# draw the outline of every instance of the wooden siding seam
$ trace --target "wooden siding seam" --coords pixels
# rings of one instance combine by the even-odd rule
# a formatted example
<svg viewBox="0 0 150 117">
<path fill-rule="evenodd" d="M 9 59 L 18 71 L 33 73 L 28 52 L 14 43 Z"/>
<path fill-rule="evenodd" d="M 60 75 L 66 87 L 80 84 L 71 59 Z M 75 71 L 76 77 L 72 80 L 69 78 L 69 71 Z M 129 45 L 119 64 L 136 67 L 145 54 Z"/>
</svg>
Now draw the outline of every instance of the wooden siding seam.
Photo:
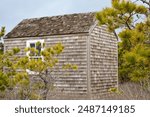
<svg viewBox="0 0 150 117">
<path fill-rule="evenodd" d="M 90 63 L 91 59 L 90 61 L 90 50 L 91 52 L 90 47 L 91 49 L 90 42 L 91 39 L 90 32 L 87 40 L 87 81 L 88 95 L 91 100 L 91 79 L 90 75 L 91 77 L 90 68 L 91 66 L 90 65 L 91 61 Z"/>
</svg>

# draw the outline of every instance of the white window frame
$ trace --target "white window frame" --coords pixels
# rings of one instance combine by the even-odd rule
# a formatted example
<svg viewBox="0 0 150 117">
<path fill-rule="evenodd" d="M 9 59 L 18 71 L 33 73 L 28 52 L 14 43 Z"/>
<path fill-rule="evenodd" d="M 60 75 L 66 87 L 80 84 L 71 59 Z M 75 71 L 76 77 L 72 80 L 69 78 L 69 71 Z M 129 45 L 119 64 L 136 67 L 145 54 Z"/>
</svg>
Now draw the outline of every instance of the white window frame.
<svg viewBox="0 0 150 117">
<path fill-rule="evenodd" d="M 33 43 L 35 43 L 35 46 L 37 42 L 40 42 L 42 46 L 41 49 L 42 52 L 44 49 L 43 44 L 44 46 L 44 39 L 39 39 L 41 40 L 27 40 L 26 43 L 26 47 L 29 48 L 30 48 L 30 44 Z M 35 75 L 39 73 L 32 71 L 28 69 L 26 69 L 26 72 L 29 74 L 34 74 Z M 30 60 L 30 56 L 29 57 L 30 52 L 29 50 L 27 53 L 26 51 L 26 56 L 28 56 Z M 43 56 L 37 56 L 37 58 L 42 58 L 40 59 L 44 60 Z M 36 59 L 36 56 L 33 57 L 34 58 Z M 32 58 L 32 57 L 31 57 L 31 58 Z"/>
</svg>

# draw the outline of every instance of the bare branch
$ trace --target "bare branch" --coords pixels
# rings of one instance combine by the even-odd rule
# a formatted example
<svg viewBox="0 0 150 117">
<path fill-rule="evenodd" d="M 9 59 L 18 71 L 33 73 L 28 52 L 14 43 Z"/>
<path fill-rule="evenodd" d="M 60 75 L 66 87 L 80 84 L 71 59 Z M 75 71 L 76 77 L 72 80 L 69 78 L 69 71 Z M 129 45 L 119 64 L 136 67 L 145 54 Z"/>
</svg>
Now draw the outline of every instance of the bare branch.
<svg viewBox="0 0 150 117">
<path fill-rule="evenodd" d="M 113 32 L 115 36 L 117 39 L 118 42 L 119 40 L 119 38 L 115 30 Z"/>
<path fill-rule="evenodd" d="M 145 0 L 139 0 L 141 1 L 149 6 L 150 6 L 150 2 L 149 2 Z"/>
</svg>

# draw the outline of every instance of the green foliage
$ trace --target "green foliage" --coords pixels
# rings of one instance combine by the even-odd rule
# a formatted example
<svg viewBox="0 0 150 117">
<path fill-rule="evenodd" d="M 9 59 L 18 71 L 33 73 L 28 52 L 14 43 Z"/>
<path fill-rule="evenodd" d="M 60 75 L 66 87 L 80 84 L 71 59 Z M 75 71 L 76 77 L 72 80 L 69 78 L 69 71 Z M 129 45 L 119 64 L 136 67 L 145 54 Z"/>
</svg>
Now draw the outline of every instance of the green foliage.
<svg viewBox="0 0 150 117">
<path fill-rule="evenodd" d="M 41 46 L 41 42 L 38 41 L 36 44 L 36 46 Z"/>
<path fill-rule="evenodd" d="M 0 92 L 5 92 L 4 94 L 6 95 L 8 91 L 9 99 L 12 98 L 14 93 L 9 93 L 12 92 L 15 90 L 19 90 L 20 87 L 17 86 L 22 83 L 24 82 L 22 81 L 29 80 L 28 75 L 24 72 L 19 72 L 18 69 L 16 60 L 17 60 L 16 54 L 18 54 L 19 50 L 20 49 L 15 48 L 11 51 L 7 51 L 4 53 L 0 55 Z"/>
<path fill-rule="evenodd" d="M 6 75 L 1 72 L 0 73 L 0 91 L 4 91 L 6 88 L 7 86 L 8 88 L 8 80 L 9 80 Z"/>
<path fill-rule="evenodd" d="M 11 96 L 12 97 L 17 94 L 17 97 L 11 98 L 14 99 L 14 98 L 21 99 L 47 99 L 47 95 L 50 90 L 54 89 L 54 80 L 59 77 L 55 73 L 57 69 L 57 71 L 64 70 L 69 70 L 71 69 L 75 71 L 79 68 L 75 65 L 73 65 L 68 63 L 61 66 L 59 65 L 59 61 L 57 57 L 63 52 L 64 48 L 64 46 L 60 43 L 58 43 L 48 48 L 44 48 L 44 50 L 39 51 L 34 48 L 25 48 L 25 52 L 30 52 L 29 56 L 21 57 L 16 56 L 18 55 L 20 51 L 21 50 L 17 48 L 13 48 L 12 51 L 6 51 L 4 54 L 0 55 L 0 91 L 7 92 L 13 92 Z M 36 47 L 38 46 L 42 46 L 44 47 L 46 45 L 42 45 L 40 42 L 36 42 Z M 60 72 L 59 74 L 63 75 L 64 71 L 63 73 Z M 39 57 L 35 59 L 34 56 L 35 56 Z"/>
<path fill-rule="evenodd" d="M 110 88 L 108 91 L 112 93 L 120 94 L 124 93 L 121 91 L 117 89 L 119 88 Z"/>
<path fill-rule="evenodd" d="M 0 31 L 0 40 L 1 42 L 1 38 L 4 36 L 5 32 L 5 27 L 2 27 Z M 3 54 L 3 43 L 0 43 L 0 54 Z"/>
<path fill-rule="evenodd" d="M 20 49 L 18 48 L 13 48 L 13 54 L 16 54 L 20 52 Z"/>
<path fill-rule="evenodd" d="M 118 0 L 112 0 L 112 7 L 110 8 L 106 8 L 99 12 L 98 12 L 96 16 L 99 21 L 100 26 L 101 25 L 107 25 L 109 31 L 114 32 L 118 29 L 120 30 L 118 37 L 120 38 L 121 42 L 118 43 L 119 65 L 119 78 L 121 82 L 127 81 L 130 80 L 135 82 L 139 82 L 143 85 L 141 86 L 145 86 L 149 87 L 150 81 L 150 45 L 145 42 L 149 41 L 150 37 L 150 18 L 149 9 L 145 6 L 150 4 L 147 3 L 140 0 L 144 3 L 140 5 L 136 3 L 130 2 L 132 1 Z"/>
<path fill-rule="evenodd" d="M 5 27 L 2 27 L 0 31 L 0 37 L 3 37 L 5 33 Z"/>
<path fill-rule="evenodd" d="M 76 65 L 68 64 L 64 64 L 63 67 L 63 69 L 70 69 L 77 70 L 78 68 L 78 66 Z"/>
<path fill-rule="evenodd" d="M 3 43 L 0 43 L 0 54 L 4 54 L 3 53 L 4 46 Z"/>
<path fill-rule="evenodd" d="M 104 24 L 108 26 L 109 31 L 113 31 L 118 28 L 128 27 L 128 28 L 132 29 L 132 28 L 134 25 L 135 19 L 134 21 L 135 17 L 134 19 L 135 16 L 138 20 L 141 14 L 142 15 L 147 15 L 148 11 L 148 9 L 143 5 L 138 5 L 129 1 L 127 1 L 127 2 L 123 0 L 121 3 L 120 0 L 112 0 L 112 8 L 107 8 L 103 9 L 103 11 L 98 12 L 96 16 L 96 17 L 99 21 L 99 24 L 102 25 Z"/>
</svg>

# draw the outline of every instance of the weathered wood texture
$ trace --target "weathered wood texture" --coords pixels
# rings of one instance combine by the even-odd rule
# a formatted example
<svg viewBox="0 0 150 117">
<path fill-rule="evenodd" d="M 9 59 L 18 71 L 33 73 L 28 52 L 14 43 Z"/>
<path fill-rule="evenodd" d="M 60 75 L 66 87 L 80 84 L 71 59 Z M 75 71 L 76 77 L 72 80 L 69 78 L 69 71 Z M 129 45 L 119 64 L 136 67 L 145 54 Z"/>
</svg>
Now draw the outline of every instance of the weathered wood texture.
<svg viewBox="0 0 150 117">
<path fill-rule="evenodd" d="M 117 55 L 117 41 L 114 35 L 108 32 L 105 26 L 100 27 L 98 26 L 94 26 L 96 27 L 89 31 L 89 33 L 75 34 L 62 35 L 54 36 L 32 37 L 18 38 L 11 38 L 5 39 L 5 51 L 17 47 L 21 49 L 21 53 L 17 55 L 20 56 L 25 56 L 24 48 L 26 47 L 26 41 L 29 40 L 33 40 L 44 39 L 45 41 L 46 47 L 49 47 L 59 42 L 63 44 L 65 48 L 63 52 L 59 57 L 58 55 L 59 61 L 58 67 L 59 66 L 63 64 L 68 63 L 75 64 L 79 67 L 77 71 L 68 71 L 69 75 L 64 71 L 61 69 L 59 72 L 56 68 L 54 71 L 54 75 L 57 75 L 55 86 L 56 86 L 54 94 L 56 94 L 57 95 L 51 98 L 51 96 L 49 99 L 62 99 L 71 99 L 68 97 L 74 97 L 74 99 L 96 99 L 98 96 L 106 94 L 110 88 L 115 87 L 117 87 L 117 76 L 118 78 L 117 71 L 118 67 L 117 62 L 118 64 Z"/>
<path fill-rule="evenodd" d="M 54 69 L 54 76 L 57 77 L 55 81 L 55 87 L 56 85 L 55 91 L 57 92 L 56 94 L 78 95 L 82 96 L 83 95 L 85 96 L 87 93 L 87 42 L 88 34 L 74 34 L 72 35 L 64 35 L 58 36 L 40 37 L 21 38 L 13 39 L 6 39 L 5 42 L 5 50 L 10 50 L 15 47 L 17 47 L 21 49 L 21 53 L 17 55 L 20 56 L 25 56 L 26 54 L 24 51 L 25 46 L 26 48 L 26 41 L 29 40 L 33 40 L 44 39 L 45 41 L 46 47 L 48 47 L 52 46 L 57 43 L 61 42 L 64 46 L 65 47 L 63 52 L 62 52 L 60 56 L 56 57 L 59 59 L 59 63 L 58 66 L 61 66 L 66 63 L 76 64 L 78 66 L 78 70 L 77 71 L 69 70 L 67 73 L 64 69 L 63 71 L 61 68 L 59 72 L 58 69 Z"/>
<path fill-rule="evenodd" d="M 118 64 L 117 55 L 118 57 L 117 50 L 118 52 L 117 45 L 117 41 L 113 33 L 108 32 L 106 27 L 104 26 L 101 27 L 97 26 L 92 30 L 92 31 L 90 34 L 90 70 L 91 88 L 91 93 L 94 95 L 101 95 L 107 93 L 110 88 L 117 87 L 118 76 L 117 74 Z"/>
<path fill-rule="evenodd" d="M 56 75 L 57 73 L 58 77 L 56 80 L 56 88 L 59 93 L 62 93 L 70 95 L 86 95 L 87 91 L 87 74 L 86 76 L 87 70 L 87 51 L 86 41 L 88 36 L 86 35 L 69 35 L 67 36 L 61 36 L 51 37 L 47 39 L 45 39 L 46 46 L 51 46 L 56 43 L 61 42 L 64 46 L 65 48 L 62 54 L 58 57 L 59 59 L 59 66 L 61 66 L 66 63 L 76 64 L 78 66 L 78 70 L 76 71 L 69 70 L 68 73 L 61 71 L 64 73 L 60 74 L 60 72 L 56 70 L 55 73 Z M 58 75 L 59 74 L 61 75 Z"/>
</svg>

